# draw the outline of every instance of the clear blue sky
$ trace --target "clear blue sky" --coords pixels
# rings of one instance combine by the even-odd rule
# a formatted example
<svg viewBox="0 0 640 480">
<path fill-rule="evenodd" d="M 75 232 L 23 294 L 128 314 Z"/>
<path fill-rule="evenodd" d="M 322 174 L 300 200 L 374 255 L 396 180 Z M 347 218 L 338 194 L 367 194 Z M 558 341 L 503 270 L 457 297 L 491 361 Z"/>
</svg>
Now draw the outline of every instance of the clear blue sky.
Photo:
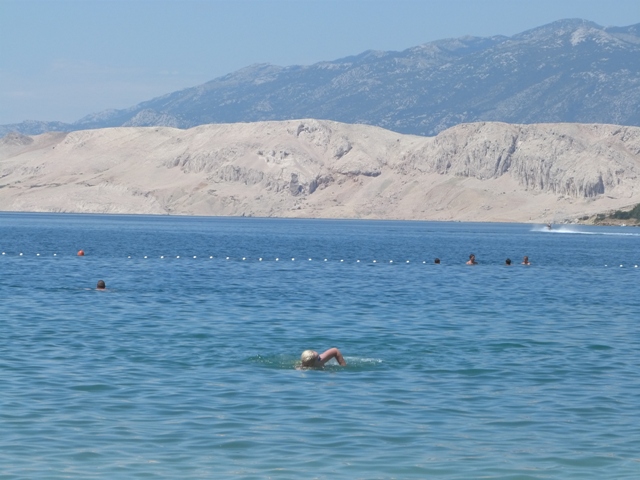
<svg viewBox="0 0 640 480">
<path fill-rule="evenodd" d="M 0 0 L 0 124 L 19 122 L 27 119 L 73 121 L 87 114 L 110 108 L 124 108 L 165 93 L 200 84 L 254 63 L 270 63 L 284 66 L 336 59 L 370 50 L 401 50 L 434 40 L 469 35 L 481 36 L 510 35 L 564 18 L 582 18 L 606 26 L 623 26 L 640 23 L 640 0 Z"/>
</svg>

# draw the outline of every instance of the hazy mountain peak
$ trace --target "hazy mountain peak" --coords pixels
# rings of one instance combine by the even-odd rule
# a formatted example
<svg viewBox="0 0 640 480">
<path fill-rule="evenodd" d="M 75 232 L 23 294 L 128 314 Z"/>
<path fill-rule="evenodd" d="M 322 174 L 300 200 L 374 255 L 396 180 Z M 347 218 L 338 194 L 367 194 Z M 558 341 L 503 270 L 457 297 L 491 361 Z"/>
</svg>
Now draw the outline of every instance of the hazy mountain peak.
<svg viewBox="0 0 640 480">
<path fill-rule="evenodd" d="M 601 30 L 603 27 L 593 22 L 587 20 L 574 18 L 575 19 L 566 19 L 560 20 L 538 27 L 526 31 L 515 36 L 553 36 L 558 37 L 565 36 L 572 33 L 578 29 L 585 28 L 589 28 Z"/>
</svg>

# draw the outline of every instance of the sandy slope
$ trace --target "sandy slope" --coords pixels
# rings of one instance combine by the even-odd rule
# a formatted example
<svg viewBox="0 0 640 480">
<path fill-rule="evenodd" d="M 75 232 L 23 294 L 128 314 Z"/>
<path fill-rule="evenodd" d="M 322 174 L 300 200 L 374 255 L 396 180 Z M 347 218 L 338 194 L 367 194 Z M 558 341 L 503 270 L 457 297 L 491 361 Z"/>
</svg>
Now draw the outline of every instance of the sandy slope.
<svg viewBox="0 0 640 480">
<path fill-rule="evenodd" d="M 168 128 L 118 128 L 46 134 L 32 137 L 11 134 L 0 140 L 0 211 L 24 211 L 320 217 L 539 222 L 558 221 L 640 203 L 640 128 L 609 125 L 558 124 L 516 125 L 497 123 L 462 124 L 433 137 L 406 136 L 375 127 L 314 120 L 205 125 L 187 130 Z"/>
</svg>

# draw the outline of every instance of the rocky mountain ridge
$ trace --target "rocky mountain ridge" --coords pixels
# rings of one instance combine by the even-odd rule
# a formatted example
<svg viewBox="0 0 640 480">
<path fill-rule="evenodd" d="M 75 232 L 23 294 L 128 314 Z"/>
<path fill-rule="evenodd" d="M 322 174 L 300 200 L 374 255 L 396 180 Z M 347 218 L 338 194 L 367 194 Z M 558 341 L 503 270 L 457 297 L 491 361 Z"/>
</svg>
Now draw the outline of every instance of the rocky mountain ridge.
<svg viewBox="0 0 640 480">
<path fill-rule="evenodd" d="M 302 217 L 541 222 L 559 221 L 640 204 L 640 128 L 597 124 L 549 124 L 517 125 L 488 122 L 457 125 L 433 137 L 403 135 L 377 127 L 310 120 L 205 125 L 186 130 L 164 127 L 125 127 L 27 136 L 13 133 L 0 140 L 0 210 L 17 211 L 226 215 Z"/>
<path fill-rule="evenodd" d="M 110 110 L 87 116 L 71 124 L 36 122 L 0 126 L 0 135 L 13 131 L 36 135 L 48 130 L 74 130 L 123 126 L 164 126 L 187 128 L 203 124 L 265 121 L 311 118 L 375 125 L 398 132 L 432 136 L 456 124 L 483 121 L 498 121 L 512 123 L 604 123 L 640 126 L 640 28 L 640 24 L 627 27 L 603 27 L 591 22 L 575 19 L 559 21 L 509 37 L 497 36 L 486 38 L 467 37 L 437 41 L 398 52 L 368 51 L 356 56 L 304 66 L 254 65 L 198 86 L 171 93 L 122 110 Z"/>
</svg>

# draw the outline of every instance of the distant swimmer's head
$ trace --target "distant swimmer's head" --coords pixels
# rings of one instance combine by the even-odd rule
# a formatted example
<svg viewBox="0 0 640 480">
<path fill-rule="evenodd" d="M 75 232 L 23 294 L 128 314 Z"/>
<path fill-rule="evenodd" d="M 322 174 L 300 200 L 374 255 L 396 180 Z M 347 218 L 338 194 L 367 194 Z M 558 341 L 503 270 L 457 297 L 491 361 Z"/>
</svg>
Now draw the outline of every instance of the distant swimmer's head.
<svg viewBox="0 0 640 480">
<path fill-rule="evenodd" d="M 103 280 L 99 280 L 97 283 L 97 287 L 95 288 L 102 290 L 106 288 L 106 285 L 104 281 Z"/>
<path fill-rule="evenodd" d="M 436 258 L 434 261 L 435 264 L 440 264 L 441 262 L 439 258 Z"/>
<path fill-rule="evenodd" d="M 511 265 L 512 262 L 511 259 L 507 258 L 505 262 L 506 265 Z"/>
<path fill-rule="evenodd" d="M 301 355 L 301 362 L 303 367 L 314 367 L 319 356 L 318 352 L 311 350 L 305 350 Z"/>
</svg>

